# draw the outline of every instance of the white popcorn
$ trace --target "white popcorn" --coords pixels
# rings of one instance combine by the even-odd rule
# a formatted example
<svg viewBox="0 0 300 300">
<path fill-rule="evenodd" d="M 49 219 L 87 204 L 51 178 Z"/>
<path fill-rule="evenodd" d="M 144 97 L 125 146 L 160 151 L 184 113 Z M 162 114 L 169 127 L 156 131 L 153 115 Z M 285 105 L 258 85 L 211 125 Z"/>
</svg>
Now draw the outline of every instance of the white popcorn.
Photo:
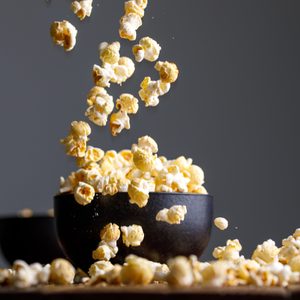
<svg viewBox="0 0 300 300">
<path fill-rule="evenodd" d="M 141 208 L 147 205 L 149 197 L 150 187 L 149 183 L 147 180 L 140 178 L 135 178 L 133 179 L 132 179 L 130 184 L 128 187 L 128 193 L 130 198 L 129 202 L 132 204 L 136 204 L 137 205 Z"/>
<path fill-rule="evenodd" d="M 279 258 L 278 259 L 279 250 L 276 246 L 274 241 L 270 239 L 269 239 L 262 244 L 257 246 L 257 247 L 253 253 L 251 258 L 261 264 L 268 264 L 276 262 L 278 262 Z"/>
<path fill-rule="evenodd" d="M 160 52 L 161 48 L 159 44 L 156 41 L 149 37 L 145 37 L 141 39 L 137 45 L 133 46 L 132 50 L 134 55 L 137 62 L 141 62 L 144 59 L 149 61 L 152 62 L 158 59 Z"/>
<path fill-rule="evenodd" d="M 228 220 L 222 217 L 218 217 L 214 219 L 214 223 L 217 228 L 221 230 L 224 230 L 228 228 Z"/>
<path fill-rule="evenodd" d="M 236 240 L 227 240 L 226 245 L 227 246 L 221 247 L 216 247 L 213 252 L 213 257 L 220 260 L 226 260 L 230 261 L 237 262 L 240 260 L 240 256 L 239 253 L 242 249 L 242 247 L 238 239 L 234 239 Z"/>
<path fill-rule="evenodd" d="M 138 28 L 142 25 L 142 20 L 140 16 L 138 14 L 134 13 L 130 13 L 128 14 L 123 16 L 120 21 L 120 27 L 119 31 L 120 37 L 132 41 L 136 39 L 136 32 Z"/>
<path fill-rule="evenodd" d="M 135 67 L 134 63 L 130 58 L 126 57 L 121 57 L 116 65 L 113 65 L 114 76 L 111 78 L 111 82 L 116 83 L 120 85 L 133 75 L 134 71 L 135 71 Z"/>
<path fill-rule="evenodd" d="M 125 226 L 121 226 L 122 236 L 123 243 L 128 247 L 133 246 L 131 247 L 135 247 L 140 246 L 144 238 L 144 233 L 142 227 L 139 225 L 137 225 L 133 224 L 135 225 Z"/>
<path fill-rule="evenodd" d="M 104 260 L 109 261 L 110 259 L 115 257 L 118 251 L 118 248 L 116 244 L 116 241 L 113 241 L 108 243 L 104 241 L 100 241 L 99 245 L 96 250 L 93 251 L 92 255 L 93 259 L 98 260 Z"/>
<path fill-rule="evenodd" d="M 159 211 L 156 216 L 156 220 L 166 222 L 170 224 L 180 224 L 182 220 L 183 222 L 184 220 L 186 212 L 187 214 L 187 209 L 185 205 L 174 205 L 168 209 L 166 208 Z"/>
<path fill-rule="evenodd" d="M 114 72 L 113 66 L 109 64 L 103 64 L 103 67 L 97 66 L 99 65 L 94 64 L 92 73 L 95 84 L 100 87 L 110 87 L 110 82 L 115 75 Z"/>
<path fill-rule="evenodd" d="M 76 202 L 81 205 L 86 205 L 90 203 L 94 198 L 95 194 L 95 192 L 94 188 L 90 185 L 86 183 L 82 182 L 79 182 L 77 187 L 75 188 L 74 195 Z"/>
<path fill-rule="evenodd" d="M 115 136 L 119 134 L 124 129 L 130 130 L 130 120 L 128 115 L 127 112 L 121 110 L 116 113 L 114 113 L 111 115 L 110 122 L 110 126 L 112 135 Z"/>
<path fill-rule="evenodd" d="M 90 277 L 96 277 L 101 276 L 105 274 L 109 271 L 113 269 L 114 267 L 112 263 L 108 261 L 98 261 L 94 263 L 90 266 L 88 273 Z"/>
<path fill-rule="evenodd" d="M 71 4 L 71 10 L 77 15 L 80 20 L 82 20 L 86 17 L 90 17 L 92 10 L 92 6 L 93 0 L 83 0 L 79 1 L 73 1 Z"/>
</svg>

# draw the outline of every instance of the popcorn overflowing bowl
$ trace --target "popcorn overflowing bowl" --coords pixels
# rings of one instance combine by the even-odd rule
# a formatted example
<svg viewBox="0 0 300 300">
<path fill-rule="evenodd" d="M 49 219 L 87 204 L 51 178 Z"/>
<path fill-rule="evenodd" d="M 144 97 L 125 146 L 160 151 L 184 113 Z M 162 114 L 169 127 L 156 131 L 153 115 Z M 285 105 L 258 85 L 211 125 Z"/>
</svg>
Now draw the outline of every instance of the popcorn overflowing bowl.
<svg viewBox="0 0 300 300">
<path fill-rule="evenodd" d="M 213 214 L 213 197 L 205 194 L 157 192 L 151 192 L 147 206 L 140 208 L 136 205 L 130 204 L 128 193 L 120 192 L 112 196 L 108 195 L 96 194 L 92 202 L 87 205 L 83 206 L 77 203 L 74 199 L 74 194 L 70 193 L 63 193 L 55 196 L 54 203 L 56 225 L 59 242 L 67 257 L 78 267 L 87 271 L 92 263 L 96 261 L 92 259 L 92 252 L 96 249 L 99 242 L 99 233 L 102 228 L 109 223 L 114 223 L 124 226 L 135 224 L 142 226 L 145 235 L 140 247 L 126 247 L 119 238 L 117 245 L 119 250 L 112 262 L 119 263 L 123 262 L 125 257 L 130 254 L 135 254 L 149 259 L 154 261 L 165 262 L 170 258 L 179 255 L 187 256 L 193 254 L 197 256 L 201 255 L 208 243 L 212 224 Z M 156 217 L 157 213 L 166 207 L 170 207 L 174 205 L 182 205 L 186 206 L 188 212 L 183 221 L 179 224 L 169 224 L 165 222 L 157 222 Z"/>
</svg>

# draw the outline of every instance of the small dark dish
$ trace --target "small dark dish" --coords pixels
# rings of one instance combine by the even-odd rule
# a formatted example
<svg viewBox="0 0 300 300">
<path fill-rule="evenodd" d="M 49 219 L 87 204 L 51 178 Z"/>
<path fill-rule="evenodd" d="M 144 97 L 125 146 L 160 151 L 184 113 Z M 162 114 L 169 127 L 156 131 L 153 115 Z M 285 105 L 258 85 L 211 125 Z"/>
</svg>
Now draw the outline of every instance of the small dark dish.
<svg viewBox="0 0 300 300">
<path fill-rule="evenodd" d="M 55 258 L 64 256 L 57 240 L 54 218 L 49 216 L 34 216 L 26 218 L 15 216 L 5 217 L 0 218 L 0 245 L 3 255 L 7 261 L 11 264 L 17 259 L 25 260 L 28 263 L 38 262 L 44 264 L 51 262 Z"/>
<path fill-rule="evenodd" d="M 79 205 L 74 199 L 74 195 L 69 193 L 56 195 L 54 205 L 58 238 L 66 255 L 76 266 L 88 271 L 89 266 L 94 262 L 92 258 L 92 251 L 96 249 L 100 240 L 99 233 L 102 228 L 110 222 L 118 224 L 119 226 L 136 224 L 142 226 L 145 234 L 145 238 L 140 247 L 133 247 L 127 248 L 122 242 L 122 237 L 118 242 L 119 252 L 112 262 L 122 263 L 127 255 L 132 253 L 155 261 L 165 262 L 171 257 L 179 255 L 183 255 L 187 256 L 193 254 L 200 256 L 207 245 L 210 237 L 213 215 L 213 199 L 211 195 L 206 195 L 183 193 L 150 193 L 149 203 L 143 208 L 139 208 L 137 205 L 129 203 L 129 197 L 127 193 L 118 193 L 113 196 L 104 196 L 98 193 L 92 202 L 85 206 Z M 159 210 L 173 206 L 174 205 L 186 205 L 187 209 L 187 213 L 184 221 L 180 224 L 170 224 L 163 222 L 159 222 L 155 220 L 156 215 Z"/>
</svg>

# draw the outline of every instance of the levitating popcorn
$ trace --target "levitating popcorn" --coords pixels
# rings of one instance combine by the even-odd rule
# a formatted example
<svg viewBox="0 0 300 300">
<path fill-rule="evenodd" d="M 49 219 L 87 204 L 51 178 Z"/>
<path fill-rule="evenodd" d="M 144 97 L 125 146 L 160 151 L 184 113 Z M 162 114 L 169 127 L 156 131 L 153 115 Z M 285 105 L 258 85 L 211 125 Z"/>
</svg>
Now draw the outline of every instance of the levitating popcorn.
<svg viewBox="0 0 300 300">
<path fill-rule="evenodd" d="M 228 228 L 228 220 L 222 217 L 218 217 L 214 219 L 214 223 L 217 228 L 221 230 L 224 230 Z"/>
<path fill-rule="evenodd" d="M 110 127 L 112 135 L 115 136 L 119 134 L 123 129 L 125 129 L 129 130 L 130 128 L 130 120 L 128 115 L 125 111 L 121 111 L 121 110 L 117 112 L 112 114 L 110 120 Z"/>
<path fill-rule="evenodd" d="M 92 74 L 94 81 L 95 85 L 99 86 L 100 87 L 110 87 L 110 83 L 111 79 L 115 76 L 113 66 L 108 64 L 105 64 L 105 67 L 101 67 L 95 64 L 94 64 L 92 72 Z"/>
<path fill-rule="evenodd" d="M 155 65 L 155 69 L 159 72 L 160 78 L 161 81 L 167 83 L 172 83 L 176 81 L 178 77 L 179 73 L 179 71 L 175 63 L 167 62 L 169 61 L 161 62 L 163 61 L 158 61 Z"/>
<path fill-rule="evenodd" d="M 168 260 L 168 266 L 170 271 L 167 278 L 168 283 L 172 285 L 179 286 L 189 286 L 193 284 L 193 271 L 191 265 L 189 261 L 186 257 L 181 256 Z"/>
<path fill-rule="evenodd" d="M 75 276 L 75 269 L 70 262 L 62 258 L 57 258 L 51 262 L 50 269 L 50 279 L 49 279 L 51 283 L 64 285 L 73 283 L 73 280 Z"/>
<path fill-rule="evenodd" d="M 83 157 L 85 156 L 86 148 L 86 142 L 88 141 L 88 137 L 91 133 L 91 129 L 89 125 L 85 122 L 81 121 L 73 121 L 71 124 L 71 129 L 69 134 L 65 139 L 61 139 L 61 143 L 65 145 L 66 149 L 66 153 L 71 156 L 78 157 Z"/>
<path fill-rule="evenodd" d="M 120 58 L 120 43 L 118 42 L 112 42 L 114 43 L 109 44 L 106 42 L 102 42 L 99 47 L 100 55 L 100 59 L 101 59 L 103 63 L 105 63 L 113 65 L 113 64 L 117 64 Z"/>
<path fill-rule="evenodd" d="M 168 209 L 166 208 L 159 211 L 156 216 L 156 220 L 166 222 L 170 224 L 180 224 L 182 220 L 183 222 L 184 220 L 186 212 L 187 214 L 187 209 L 185 205 L 174 205 Z"/>
<path fill-rule="evenodd" d="M 113 69 L 114 75 L 111 79 L 111 82 L 116 83 L 120 85 L 123 83 L 132 76 L 135 70 L 135 66 L 133 61 L 130 58 L 126 57 L 121 57 L 116 65 L 113 65 Z"/>
<path fill-rule="evenodd" d="M 87 146 L 87 149 L 84 157 L 77 158 L 77 164 L 79 167 L 83 167 L 92 162 L 97 163 L 95 162 L 99 162 L 102 159 L 104 155 L 104 151 L 102 149 L 90 146 Z"/>
<path fill-rule="evenodd" d="M 100 231 L 100 236 L 101 240 L 102 240 L 108 243 L 113 241 L 117 241 L 120 237 L 120 230 L 118 225 L 117 224 L 109 223 Z"/>
<path fill-rule="evenodd" d="M 92 10 L 92 6 L 93 0 L 83 0 L 79 1 L 73 1 L 71 4 L 71 10 L 77 15 L 80 20 L 82 20 L 86 17 L 90 17 Z"/>
<path fill-rule="evenodd" d="M 125 226 L 121 226 L 122 236 L 123 243 L 128 247 L 133 246 L 131 247 L 135 247 L 140 246 L 144 238 L 144 233 L 142 227 L 139 225 L 137 225 L 133 224 L 135 225 Z"/>
<path fill-rule="evenodd" d="M 152 62 L 158 59 L 161 49 L 160 45 L 154 40 L 152 38 L 148 37 L 143 37 L 139 42 L 139 44 L 133 46 L 132 51 L 134 55 L 137 62 L 141 62 L 144 59 L 149 61 Z"/>
<path fill-rule="evenodd" d="M 95 124 L 99 126 L 105 126 L 107 122 L 108 116 L 113 111 L 114 105 L 113 101 L 113 97 L 107 93 L 107 91 L 103 88 L 98 86 L 94 86 L 90 91 L 87 98 L 88 109 L 86 111 L 85 115 Z"/>
<path fill-rule="evenodd" d="M 220 260 L 227 260 L 235 262 L 237 262 L 239 261 L 241 257 L 240 257 L 239 253 L 242 249 L 242 247 L 238 239 L 234 239 L 236 240 L 227 240 L 226 246 L 222 247 L 216 247 L 213 252 L 213 257 Z"/>
<path fill-rule="evenodd" d="M 77 203 L 84 206 L 85 205 L 89 204 L 94 199 L 95 193 L 93 186 L 83 182 L 79 182 L 77 186 L 74 191 L 74 196 Z"/>
<path fill-rule="evenodd" d="M 129 1 L 125 2 L 124 6 L 125 14 L 126 15 L 130 15 L 128 14 L 132 13 L 139 15 L 142 18 L 144 15 L 144 9 L 146 8 L 141 5 L 137 4 L 137 2 L 133 0 L 134 1 Z"/>
<path fill-rule="evenodd" d="M 71 51 L 74 47 L 76 43 L 76 39 L 77 31 L 75 27 L 69 22 L 65 20 L 61 21 L 57 21 L 53 22 L 50 29 L 50 33 L 54 43 L 60 46 L 64 47 L 65 51 Z"/>
<path fill-rule="evenodd" d="M 149 197 L 150 188 L 149 183 L 147 180 L 139 178 L 134 178 L 131 182 L 128 187 L 128 192 L 130 199 L 131 200 L 129 200 L 131 204 L 135 204 L 139 206 L 141 208 L 147 205 Z"/>
<path fill-rule="evenodd" d="M 261 264 L 269 264 L 275 262 L 279 261 L 278 260 L 279 249 L 276 246 L 274 241 L 270 239 L 257 246 L 257 248 L 255 250 L 252 255 L 252 259 L 256 261 Z"/>
<path fill-rule="evenodd" d="M 116 102 L 116 107 L 117 109 L 125 112 L 128 114 L 136 114 L 138 110 L 139 106 L 138 103 L 138 99 L 136 98 L 132 95 L 127 93 L 124 93 L 120 95 Z"/>
<path fill-rule="evenodd" d="M 139 91 L 139 95 L 142 101 L 144 101 L 146 107 L 151 106 L 157 106 L 159 103 L 159 96 L 161 96 L 167 93 L 170 89 L 170 83 L 166 83 L 160 80 L 154 81 L 152 81 L 150 77 L 145 77 L 140 86 L 141 88 Z"/>
</svg>

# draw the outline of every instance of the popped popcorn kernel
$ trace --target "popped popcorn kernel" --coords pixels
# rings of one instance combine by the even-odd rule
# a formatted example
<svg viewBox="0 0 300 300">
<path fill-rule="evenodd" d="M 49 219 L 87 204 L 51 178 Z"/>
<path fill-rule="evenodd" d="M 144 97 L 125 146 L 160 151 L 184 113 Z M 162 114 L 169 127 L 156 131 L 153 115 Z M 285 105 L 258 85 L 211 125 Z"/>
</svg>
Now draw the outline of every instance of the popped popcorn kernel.
<svg viewBox="0 0 300 300">
<path fill-rule="evenodd" d="M 80 20 L 86 19 L 84 18 L 86 17 L 90 17 L 92 10 L 93 7 L 92 6 L 93 0 L 83 0 L 79 1 L 73 1 L 71 4 L 71 9 L 77 16 Z"/>
<path fill-rule="evenodd" d="M 94 86 L 90 91 L 88 95 L 87 100 L 88 107 L 85 113 L 85 114 L 89 119 L 91 121 L 95 124 L 99 126 L 105 126 L 107 122 L 108 116 L 110 115 L 114 108 L 113 97 L 107 93 L 107 91 L 103 88 L 98 86 Z"/>
<path fill-rule="evenodd" d="M 134 55 L 137 62 L 141 62 L 144 59 L 148 61 L 152 62 L 158 59 L 161 49 L 160 45 L 153 39 L 149 37 L 143 37 L 139 42 L 139 44 L 133 46 L 132 51 Z"/>
<path fill-rule="evenodd" d="M 70 262 L 62 258 L 58 258 L 54 260 L 53 260 L 50 265 L 50 282 L 56 284 L 65 285 L 73 283 L 73 280 L 75 276 L 75 269 Z"/>
<path fill-rule="evenodd" d="M 180 224 L 182 220 L 183 222 L 184 220 L 186 212 L 187 214 L 187 209 L 185 205 L 174 205 L 168 209 L 166 208 L 159 211 L 156 216 L 156 220 L 166 222 L 170 224 Z"/>
<path fill-rule="evenodd" d="M 111 262 L 107 261 L 98 261 L 94 263 L 90 266 L 88 273 L 91 278 L 103 275 L 114 268 L 113 264 Z"/>
<path fill-rule="evenodd" d="M 186 257 L 180 256 L 174 258 L 169 260 L 168 263 L 167 262 L 170 271 L 168 275 L 167 280 L 170 285 L 179 286 L 191 286 L 193 283 L 193 273 L 192 268 L 189 261 Z"/>
<path fill-rule="evenodd" d="M 151 151 L 151 153 L 157 153 L 158 151 L 158 146 L 154 139 L 147 135 L 146 136 L 140 137 L 138 140 L 138 142 L 137 147 L 142 148 L 142 149 Z"/>
<path fill-rule="evenodd" d="M 222 217 L 218 217 L 214 219 L 214 224 L 218 229 L 223 230 L 227 229 L 228 227 L 228 220 Z"/>
<path fill-rule="evenodd" d="M 104 241 L 101 241 L 98 246 L 97 249 L 92 252 L 92 256 L 94 260 L 102 260 L 109 261 L 110 259 L 115 257 L 118 251 L 118 247 L 116 245 L 116 241 L 111 241 L 113 242 L 108 243 Z"/>
<path fill-rule="evenodd" d="M 135 247 L 140 246 L 144 238 L 144 233 L 142 227 L 139 225 L 137 225 L 133 224 L 135 225 L 125 226 L 121 226 L 122 236 L 123 243 L 128 247 L 133 246 L 131 247 Z"/>
<path fill-rule="evenodd" d="M 146 107 L 151 106 L 157 106 L 159 103 L 159 96 L 161 96 L 167 93 L 170 89 L 170 83 L 167 83 L 160 80 L 154 81 L 152 81 L 150 77 L 145 77 L 140 86 L 141 88 L 139 91 L 139 95 L 142 101 L 144 101 Z"/>
<path fill-rule="evenodd" d="M 132 13 L 139 15 L 142 18 L 144 15 L 144 8 L 143 8 L 136 3 L 136 1 L 126 1 L 124 5 L 125 15 L 130 15 L 128 14 Z"/>
<path fill-rule="evenodd" d="M 112 241 L 117 241 L 120 237 L 120 230 L 118 225 L 117 224 L 109 223 L 100 231 L 100 236 L 101 240 L 102 240 L 108 243 Z"/>
<path fill-rule="evenodd" d="M 149 190 L 150 190 L 148 181 L 144 179 L 140 178 L 135 178 L 133 179 L 132 179 L 128 187 L 128 193 L 130 198 L 129 202 L 132 204 L 136 204 L 137 205 L 141 208 L 147 205 L 149 197 Z"/>
<path fill-rule="evenodd" d="M 112 114 L 110 120 L 110 126 L 111 132 L 113 136 L 116 136 L 124 129 L 130 130 L 130 120 L 128 115 L 127 112 L 121 110 L 117 112 Z"/>
<path fill-rule="evenodd" d="M 295 272 L 300 272 L 300 255 L 298 255 L 294 257 L 289 261 L 289 266 L 290 266 L 292 271 Z"/>
<path fill-rule="evenodd" d="M 155 69 L 159 72 L 161 81 L 167 83 L 172 83 L 176 81 L 178 77 L 179 73 L 179 71 L 175 63 L 171 63 L 167 61 L 163 62 L 162 61 L 158 61 L 155 65 Z"/>
<path fill-rule="evenodd" d="M 105 64 L 104 67 L 100 67 L 99 65 L 94 64 L 93 67 L 92 71 L 92 75 L 94 80 L 95 85 L 101 87 L 110 87 L 110 82 L 115 75 L 114 72 L 113 66 L 109 65 L 110 64 Z"/>
<path fill-rule="evenodd" d="M 279 261 L 278 260 L 279 249 L 276 246 L 274 241 L 270 239 L 257 246 L 252 255 L 252 259 L 256 261 L 261 264 L 269 264 L 275 262 Z"/>
<path fill-rule="evenodd" d="M 101 59 L 103 63 L 105 63 L 113 65 L 113 64 L 117 64 L 120 58 L 120 43 L 116 41 L 110 44 L 109 44 L 106 42 L 102 42 L 99 47 L 100 53 L 100 59 Z"/>
<path fill-rule="evenodd" d="M 135 166 L 139 169 L 144 172 L 151 172 L 155 165 L 155 162 L 156 156 L 154 155 L 148 150 L 143 149 L 138 147 L 134 152 L 133 150 L 133 161 Z"/>
<path fill-rule="evenodd" d="M 216 247 L 213 252 L 213 257 L 220 260 L 236 261 L 238 262 L 240 258 L 239 252 L 242 250 L 242 247 L 238 239 L 234 239 L 236 240 L 227 240 L 226 245 L 227 246 L 221 247 Z"/>
<path fill-rule="evenodd" d="M 76 43 L 77 29 L 69 22 L 65 20 L 61 21 L 56 21 L 51 24 L 50 33 L 54 43 L 57 45 L 64 47 L 65 51 L 71 51 L 74 47 Z"/>
<path fill-rule="evenodd" d="M 95 191 L 93 187 L 90 185 L 86 183 L 80 181 L 74 191 L 74 196 L 77 203 L 81 205 L 85 205 L 89 204 L 93 200 L 95 195 Z"/>
<path fill-rule="evenodd" d="M 134 63 L 130 58 L 126 57 L 121 57 L 116 65 L 113 65 L 113 70 L 114 74 L 112 78 L 111 77 L 111 82 L 116 83 L 120 85 L 123 83 L 132 76 L 135 70 L 135 66 Z"/>
<path fill-rule="evenodd" d="M 130 41 L 136 40 L 136 32 L 138 28 L 142 25 L 142 21 L 141 16 L 136 13 L 131 13 L 124 15 L 120 20 L 120 25 L 119 34 L 121 38 L 126 39 Z"/>
<path fill-rule="evenodd" d="M 138 99 L 136 98 L 132 95 L 127 93 L 124 93 L 120 95 L 116 102 L 116 107 L 117 109 L 125 112 L 128 114 L 136 114 L 138 110 L 139 106 L 138 103 Z"/>
<path fill-rule="evenodd" d="M 143 9 L 145 9 L 147 7 L 148 1 L 149 0 L 135 0 L 136 4 Z"/>
<path fill-rule="evenodd" d="M 80 167 L 83 167 L 92 162 L 98 162 L 102 159 L 104 155 L 104 151 L 101 149 L 96 147 L 88 146 L 84 157 L 78 157 L 76 161 L 77 161 L 77 165 Z"/>
</svg>

